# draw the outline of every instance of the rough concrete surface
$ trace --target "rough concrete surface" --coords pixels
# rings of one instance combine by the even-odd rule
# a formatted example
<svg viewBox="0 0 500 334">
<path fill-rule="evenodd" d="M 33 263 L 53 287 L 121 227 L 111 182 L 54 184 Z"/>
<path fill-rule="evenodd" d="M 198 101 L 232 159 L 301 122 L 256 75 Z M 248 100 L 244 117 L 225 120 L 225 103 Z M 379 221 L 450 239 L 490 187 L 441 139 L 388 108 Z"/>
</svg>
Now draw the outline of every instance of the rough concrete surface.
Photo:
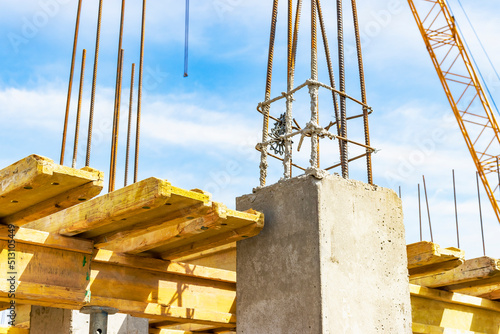
<svg viewBox="0 0 500 334">
<path fill-rule="evenodd" d="M 350 333 L 355 334 L 386 333 L 411 334 L 411 311 L 407 269 L 406 248 L 401 203 L 396 194 L 391 190 L 341 178 L 333 174 L 320 180 L 310 176 L 303 176 L 283 181 L 237 199 L 237 210 L 244 210 L 251 208 L 264 212 L 265 224 L 263 231 L 258 236 L 239 242 L 237 246 L 237 314 L 239 334 L 303 334 Z"/>
<path fill-rule="evenodd" d="M 32 306 L 30 321 L 30 333 L 37 334 L 59 333 L 62 334 L 89 334 L 89 315 L 83 314 L 76 310 L 69 310 L 37 306 Z M 134 317 L 124 314 L 108 315 L 108 329 L 107 334 L 148 334 L 149 328 L 148 319 Z"/>
</svg>

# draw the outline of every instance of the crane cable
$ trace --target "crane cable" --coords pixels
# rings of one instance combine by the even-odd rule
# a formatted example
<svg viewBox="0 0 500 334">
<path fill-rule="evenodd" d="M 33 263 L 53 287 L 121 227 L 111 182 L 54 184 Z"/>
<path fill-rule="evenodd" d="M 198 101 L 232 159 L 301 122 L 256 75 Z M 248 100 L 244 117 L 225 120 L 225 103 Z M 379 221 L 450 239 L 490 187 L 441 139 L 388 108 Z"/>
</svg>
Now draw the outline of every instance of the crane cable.
<svg viewBox="0 0 500 334">
<path fill-rule="evenodd" d="M 184 77 L 188 77 L 188 55 L 189 35 L 189 0 L 186 0 L 185 17 L 185 39 L 184 60 Z"/>
<path fill-rule="evenodd" d="M 469 47 L 467 42 L 464 37 L 463 43 L 464 41 L 465 46 L 473 61 L 476 69 L 480 76 L 482 81 L 495 108 L 498 114 L 500 114 L 500 112 L 493 97 L 486 81 L 480 69 L 470 48 Z M 445 0 L 448 7 L 454 19 L 454 22 L 462 36 L 465 36 L 462 31 L 456 19 L 448 0 Z M 465 11 L 459 0 L 457 0 L 462 8 L 479 42 L 483 46 L 480 40 Z M 489 60 L 491 65 L 493 66 L 490 59 L 486 51 L 483 47 L 483 50 Z M 494 66 L 493 68 L 498 78 L 498 74 Z M 499 79 L 500 81 L 500 76 Z"/>
</svg>

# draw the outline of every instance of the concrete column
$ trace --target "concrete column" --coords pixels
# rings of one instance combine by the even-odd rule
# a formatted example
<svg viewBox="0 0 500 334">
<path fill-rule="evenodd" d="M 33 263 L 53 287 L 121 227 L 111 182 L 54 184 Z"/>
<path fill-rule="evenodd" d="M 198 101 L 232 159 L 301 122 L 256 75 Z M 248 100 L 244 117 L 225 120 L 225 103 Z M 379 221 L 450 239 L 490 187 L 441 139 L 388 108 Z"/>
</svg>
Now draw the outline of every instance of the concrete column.
<svg viewBox="0 0 500 334">
<path fill-rule="evenodd" d="M 89 314 L 83 314 L 76 310 L 70 310 L 37 306 L 32 306 L 30 321 L 30 334 L 47 334 L 51 333 L 64 334 L 89 334 Z M 148 319 L 142 318 L 138 318 L 123 314 L 116 314 L 108 316 L 108 334 L 148 334 L 149 328 Z"/>
<path fill-rule="evenodd" d="M 306 175 L 277 183 L 237 199 L 237 210 L 245 210 L 251 208 L 261 211 L 265 216 L 265 227 L 258 236 L 237 243 L 237 334 L 303 334 L 350 333 L 354 334 L 387 333 L 410 334 L 411 330 L 411 312 L 405 241 L 401 201 L 392 190 L 344 179 L 336 175 L 325 176 L 321 179 Z"/>
</svg>

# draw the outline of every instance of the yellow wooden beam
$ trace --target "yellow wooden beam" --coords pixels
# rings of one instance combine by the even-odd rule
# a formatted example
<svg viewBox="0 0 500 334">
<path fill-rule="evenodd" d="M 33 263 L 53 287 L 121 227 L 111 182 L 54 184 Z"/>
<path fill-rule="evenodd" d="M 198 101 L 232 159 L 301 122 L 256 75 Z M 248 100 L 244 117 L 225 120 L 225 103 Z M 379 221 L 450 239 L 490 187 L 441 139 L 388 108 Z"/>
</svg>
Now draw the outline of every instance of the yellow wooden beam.
<svg viewBox="0 0 500 334">
<path fill-rule="evenodd" d="M 451 270 L 428 276 L 413 279 L 409 279 L 411 283 L 428 287 L 444 287 L 451 290 L 474 286 L 495 284 L 500 282 L 500 261 L 489 257 L 482 257 L 465 261 L 463 265 Z"/>
<path fill-rule="evenodd" d="M 231 328 L 235 326 L 236 288 L 234 272 L 149 258 L 119 254 L 105 250 L 96 250 L 92 256 L 70 244 L 65 250 L 60 244 L 57 249 L 36 238 L 39 231 L 35 231 L 35 238 L 27 228 L 20 228 L 16 235 L 14 268 L 8 268 L 8 241 L 0 241 L 0 302 L 9 303 L 12 298 L 11 293 L 15 293 L 16 303 L 75 309 L 79 309 L 85 305 L 94 305 L 115 307 L 121 312 L 136 316 L 170 321 L 209 324 L 216 328 Z M 15 272 L 15 282 L 12 288 L 9 280 L 11 271 Z M 58 236 L 62 240 L 61 244 L 68 244 L 73 238 Z M 49 235 L 47 240 L 51 240 L 51 234 L 42 232 Z"/>
<path fill-rule="evenodd" d="M 93 242 L 89 240 L 77 238 L 69 238 L 57 234 L 41 231 L 20 227 L 10 228 L 4 225 L 0 225 L 0 240 L 8 241 L 12 239 L 16 242 L 20 242 L 24 244 L 40 245 L 49 248 L 67 250 L 91 255 L 93 252 Z M 15 231 L 12 234 L 11 231 Z"/>
<path fill-rule="evenodd" d="M 454 248 L 442 248 L 437 244 L 431 242 L 424 241 L 407 245 L 408 268 L 411 279 L 412 278 L 420 277 L 442 272 L 455 268 L 463 264 L 465 257 L 464 251 Z"/>
<path fill-rule="evenodd" d="M 423 325 L 416 329 L 426 329 L 432 329 L 445 328 L 444 333 L 463 333 L 459 331 L 467 331 L 481 333 L 500 333 L 500 303 L 485 299 L 466 295 L 428 288 L 412 284 L 410 284 L 410 289 L 412 309 L 412 318 L 414 323 Z M 441 333 L 438 331 L 423 331 L 423 333 Z"/>
<path fill-rule="evenodd" d="M 450 328 L 446 328 L 438 326 L 434 326 L 423 324 L 417 323 L 413 322 L 415 323 L 412 323 L 412 330 L 413 334 L 486 334 L 488 333 L 478 332 L 474 332 L 467 330 L 454 329 Z"/>
<path fill-rule="evenodd" d="M 206 279 L 236 284 L 236 273 L 233 271 L 206 267 L 198 265 L 167 261 L 159 259 L 122 254 L 107 250 L 100 249 L 96 249 L 92 258 L 92 261 L 96 263 L 105 263 L 114 265 L 163 273 Z"/>
<path fill-rule="evenodd" d="M 483 298 L 492 300 L 496 300 L 500 299 L 500 282 L 496 283 L 493 283 L 485 285 L 467 287 L 459 288 L 454 288 L 452 292 L 456 292 L 468 295 L 475 296 Z"/>
<path fill-rule="evenodd" d="M 176 259 L 175 261 L 179 261 L 185 263 L 194 265 L 198 265 L 229 270 L 235 272 L 236 270 L 236 243 L 232 243 L 218 247 L 217 247 L 204 251 Z"/>
<path fill-rule="evenodd" d="M 10 327 L 0 326 L 0 334 L 29 334 L 29 329 L 20 328 L 14 327 Z"/>
<path fill-rule="evenodd" d="M 158 330 L 169 330 L 189 332 L 189 333 L 194 332 L 212 332 L 215 327 L 212 325 L 207 325 L 188 323 L 181 323 L 160 322 L 153 324 L 149 326 Z"/>
<path fill-rule="evenodd" d="M 171 260 L 194 253 L 196 253 L 251 237 L 259 233 L 263 229 L 264 219 L 262 214 L 252 210 L 241 212 L 228 209 L 222 204 L 211 201 L 209 195 L 198 190 L 189 191 L 171 186 L 167 181 L 154 178 L 150 178 L 61 212 L 38 220 L 25 226 L 30 228 L 70 236 L 77 236 L 94 240 L 96 248 L 111 250 L 119 253 L 136 254 L 146 253 L 150 256 Z"/>
<path fill-rule="evenodd" d="M 79 170 L 55 164 L 52 160 L 36 155 L 32 155 L 0 170 L 0 222 L 4 224 L 14 224 L 19 226 L 62 210 L 97 196 L 103 188 L 103 173 L 88 167 L 83 168 Z"/>
</svg>

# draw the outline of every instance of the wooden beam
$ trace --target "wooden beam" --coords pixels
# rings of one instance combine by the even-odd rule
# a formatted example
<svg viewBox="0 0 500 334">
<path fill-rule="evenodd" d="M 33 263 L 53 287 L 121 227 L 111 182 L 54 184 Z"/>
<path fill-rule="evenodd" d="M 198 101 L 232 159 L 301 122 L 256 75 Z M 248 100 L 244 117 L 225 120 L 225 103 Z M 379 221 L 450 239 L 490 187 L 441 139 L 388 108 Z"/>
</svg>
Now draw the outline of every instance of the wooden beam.
<svg viewBox="0 0 500 334">
<path fill-rule="evenodd" d="M 101 249 L 99 250 L 95 250 L 92 261 L 96 263 L 104 263 L 138 269 L 149 270 L 149 271 L 172 274 L 212 280 L 236 284 L 236 273 L 232 271 L 205 267 L 201 266 L 169 261 L 158 259 L 121 254 L 106 250 Z"/>
<path fill-rule="evenodd" d="M 197 331 L 195 332 L 183 330 L 167 329 L 158 329 L 154 328 L 149 330 L 149 334 L 213 334 L 213 332 L 203 332 Z"/>
<path fill-rule="evenodd" d="M 154 319 L 158 319 L 181 323 L 183 322 L 209 325 L 219 327 L 223 327 L 232 328 L 236 326 L 236 313 L 215 312 L 210 310 L 199 308 L 194 308 L 171 306 L 154 303 L 132 301 L 101 297 L 97 296 L 92 298 L 90 305 L 108 306 L 118 308 L 121 313 L 126 313 L 133 316 Z"/>
<path fill-rule="evenodd" d="M 10 327 L 0 326 L 0 334 L 29 334 L 29 329 L 20 328 L 14 327 Z"/>
<path fill-rule="evenodd" d="M 254 236 L 262 230 L 264 223 L 264 218 L 262 214 L 252 210 L 241 212 L 228 209 L 222 204 L 210 201 L 210 195 L 199 190 L 189 191 L 171 186 L 167 181 L 154 178 L 150 178 L 74 207 L 30 223 L 26 227 L 43 231 L 57 233 L 67 236 L 77 236 L 94 240 L 96 248 L 110 250 L 121 253 L 134 254 L 147 253 L 151 256 L 171 260 L 194 253 L 196 253 Z"/>
<path fill-rule="evenodd" d="M 464 263 L 465 255 L 464 251 L 454 248 L 442 248 L 437 244 L 431 242 L 424 241 L 407 245 L 408 268 L 411 279 L 412 278 L 431 275 L 431 274 L 443 272 L 457 267 Z"/>
<path fill-rule="evenodd" d="M 103 173 L 88 167 L 83 168 L 79 170 L 55 164 L 51 159 L 35 155 L 31 155 L 5 168 L 0 171 L 0 223 L 20 226 L 32 221 L 46 216 L 80 203 L 98 195 L 103 188 Z"/>
<path fill-rule="evenodd" d="M 94 250 L 92 241 L 78 238 L 69 238 L 57 234 L 25 228 L 24 227 L 11 229 L 8 226 L 0 225 L 0 240 L 8 241 L 12 239 L 16 242 L 19 242 L 24 244 L 39 245 L 49 248 L 67 250 L 92 255 Z"/>
<path fill-rule="evenodd" d="M 488 334 L 486 333 L 478 332 L 474 332 L 466 330 L 461 330 L 429 325 L 417 323 L 413 322 L 415 323 L 412 323 L 412 330 L 413 334 L 468 334 Z"/>
<path fill-rule="evenodd" d="M 19 328 L 30 329 L 30 325 L 31 305 L 26 304 L 22 304 L 20 305 L 16 305 L 16 309 L 15 307 L 16 312 L 15 327 Z"/>
<path fill-rule="evenodd" d="M 444 333 L 468 333 L 467 331 L 474 333 L 500 333 L 500 303 L 476 297 L 418 286 L 410 283 L 410 289 L 412 309 L 412 319 L 414 324 L 418 324 L 416 333 L 440 333 L 439 328 L 445 328 Z M 438 331 L 424 331 L 434 329 Z"/>
<path fill-rule="evenodd" d="M 157 329 L 173 330 L 178 331 L 192 332 L 197 331 L 195 332 L 206 331 L 204 332 L 212 331 L 215 327 L 211 325 L 205 325 L 189 323 L 181 323 L 183 324 L 175 323 L 161 322 L 159 323 L 155 323 L 153 327 Z"/>
<path fill-rule="evenodd" d="M 120 312 L 142 317 L 179 322 L 186 322 L 213 325 L 214 328 L 231 328 L 235 326 L 236 288 L 234 272 L 149 258 L 119 254 L 104 250 L 96 250 L 93 256 L 71 250 L 51 248 L 42 243 L 33 244 L 24 242 L 24 238 L 33 243 L 32 234 L 20 234 L 15 244 L 15 269 L 8 268 L 8 241 L 0 241 L 0 302 L 8 303 L 13 298 L 10 294 L 14 291 L 16 303 L 75 309 L 79 309 L 85 305 L 108 306 L 118 308 Z M 13 269 L 16 280 L 13 290 L 8 279 Z M 29 231 L 22 227 L 19 231 Z"/>
<path fill-rule="evenodd" d="M 491 284 L 500 282 L 500 261 L 489 257 L 482 257 L 465 261 L 464 264 L 454 269 L 448 271 L 419 278 L 410 279 L 411 283 L 428 287 L 445 287 L 450 290 L 481 285 Z"/>
<path fill-rule="evenodd" d="M 236 243 L 232 243 L 218 247 L 217 247 L 204 251 L 189 255 L 185 257 L 178 258 L 174 261 L 179 261 L 188 264 L 205 266 L 214 268 L 218 268 L 232 271 L 236 273 Z"/>
<path fill-rule="evenodd" d="M 468 295 L 475 296 L 483 298 L 492 300 L 496 300 L 500 299 L 500 282 L 494 283 L 487 285 L 474 286 L 470 287 L 458 288 L 454 288 L 453 292 L 456 292 Z"/>
</svg>

